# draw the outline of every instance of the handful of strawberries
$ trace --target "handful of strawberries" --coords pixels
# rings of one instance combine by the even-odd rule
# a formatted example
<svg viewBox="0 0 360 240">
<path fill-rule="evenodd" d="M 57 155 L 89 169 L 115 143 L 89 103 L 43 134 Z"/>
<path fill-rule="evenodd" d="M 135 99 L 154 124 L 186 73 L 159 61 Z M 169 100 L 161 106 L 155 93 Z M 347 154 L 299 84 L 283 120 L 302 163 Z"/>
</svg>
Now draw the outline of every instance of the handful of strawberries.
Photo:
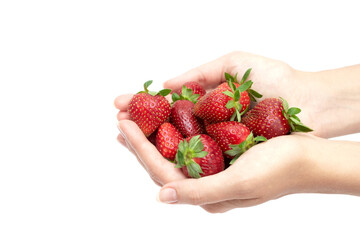
<svg viewBox="0 0 360 240">
<path fill-rule="evenodd" d="M 252 69 L 248 69 L 240 81 L 237 80 L 237 73 L 234 77 L 225 72 L 226 81 L 207 93 L 198 82 L 187 82 L 178 90 L 172 93 L 172 104 L 164 97 L 171 93 L 171 89 L 165 89 L 158 92 L 149 91 L 148 88 L 153 81 L 149 81 L 144 84 L 144 90 L 134 95 L 130 102 L 128 109 L 130 119 L 134 121 L 148 138 L 156 147 L 163 157 L 175 163 L 175 168 L 180 168 L 187 177 L 199 178 L 217 173 L 225 169 L 225 165 L 232 164 L 247 150 L 256 144 L 278 136 L 285 135 L 295 131 L 308 132 L 313 130 L 301 123 L 300 119 L 296 116 L 301 110 L 295 107 L 289 108 L 288 103 L 283 98 L 266 98 L 250 109 L 250 102 L 256 102 L 256 98 L 260 98 L 263 96 L 251 88 L 253 82 L 247 79 Z"/>
</svg>

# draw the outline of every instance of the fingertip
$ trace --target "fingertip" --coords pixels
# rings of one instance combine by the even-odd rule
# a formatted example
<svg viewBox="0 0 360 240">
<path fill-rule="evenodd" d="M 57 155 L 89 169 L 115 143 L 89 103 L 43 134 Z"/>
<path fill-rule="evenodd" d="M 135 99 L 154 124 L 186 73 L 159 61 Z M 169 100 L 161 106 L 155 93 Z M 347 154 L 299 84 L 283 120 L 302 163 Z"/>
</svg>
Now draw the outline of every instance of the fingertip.
<svg viewBox="0 0 360 240">
<path fill-rule="evenodd" d="M 122 135 L 120 134 L 118 134 L 117 139 L 118 142 L 125 147 L 127 147 L 126 142 L 126 141 Z"/>
<path fill-rule="evenodd" d="M 178 201 L 177 197 L 177 193 L 175 189 L 168 187 L 162 187 L 157 196 L 157 200 L 162 203 L 168 203 L 166 204 L 175 203 Z"/>
<path fill-rule="evenodd" d="M 129 114 L 127 113 L 129 112 L 125 112 L 119 111 L 117 115 L 117 119 L 118 121 L 125 120 L 129 120 L 130 118 Z"/>
<path fill-rule="evenodd" d="M 132 121 L 127 119 L 124 119 L 118 122 L 118 127 L 120 131 L 120 133 L 122 133 L 127 141 L 132 142 L 139 142 L 146 139 L 147 141 L 147 139 L 141 130 L 137 125 L 136 123 Z"/>
<path fill-rule="evenodd" d="M 127 110 L 129 103 L 133 95 L 134 94 L 126 94 L 118 96 L 117 96 L 114 101 L 114 106 L 121 111 L 123 111 Z"/>
</svg>

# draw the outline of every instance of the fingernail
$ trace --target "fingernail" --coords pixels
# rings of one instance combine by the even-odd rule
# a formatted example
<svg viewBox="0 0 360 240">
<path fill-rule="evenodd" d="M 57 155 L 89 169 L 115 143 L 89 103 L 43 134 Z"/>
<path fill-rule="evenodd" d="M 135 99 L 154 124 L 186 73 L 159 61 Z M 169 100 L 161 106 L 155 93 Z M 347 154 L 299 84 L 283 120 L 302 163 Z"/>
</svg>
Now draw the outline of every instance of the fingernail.
<svg viewBox="0 0 360 240">
<path fill-rule="evenodd" d="M 176 190 L 172 188 L 167 188 L 160 190 L 157 200 L 163 203 L 173 203 L 177 202 L 177 197 Z"/>
</svg>

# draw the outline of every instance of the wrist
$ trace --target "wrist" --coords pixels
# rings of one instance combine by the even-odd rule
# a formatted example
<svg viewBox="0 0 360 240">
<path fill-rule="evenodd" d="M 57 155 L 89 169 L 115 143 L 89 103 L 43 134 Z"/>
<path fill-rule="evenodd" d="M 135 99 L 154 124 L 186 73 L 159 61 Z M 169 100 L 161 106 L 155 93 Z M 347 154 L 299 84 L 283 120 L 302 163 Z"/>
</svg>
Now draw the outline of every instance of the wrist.
<svg viewBox="0 0 360 240">
<path fill-rule="evenodd" d="M 306 170 L 305 178 L 303 180 L 300 192 L 317 193 L 334 193 L 343 194 L 360 195 L 360 176 L 358 172 L 360 168 L 360 160 L 358 156 L 360 156 L 360 143 L 343 141 L 337 141 L 324 139 L 313 136 L 310 140 L 308 139 L 306 143 L 306 155 L 304 167 Z"/>
<path fill-rule="evenodd" d="M 318 136 L 328 138 L 353 133 L 360 131 L 360 112 L 357 110 L 360 109 L 360 95 L 357 93 L 360 92 L 360 81 L 357 79 L 360 75 L 360 65 L 345 68 L 315 72 L 311 72 L 295 71 L 294 75 L 301 94 L 298 100 L 302 109 L 306 112 L 304 123 L 310 122 L 307 124 L 314 129 L 313 134 Z"/>
</svg>

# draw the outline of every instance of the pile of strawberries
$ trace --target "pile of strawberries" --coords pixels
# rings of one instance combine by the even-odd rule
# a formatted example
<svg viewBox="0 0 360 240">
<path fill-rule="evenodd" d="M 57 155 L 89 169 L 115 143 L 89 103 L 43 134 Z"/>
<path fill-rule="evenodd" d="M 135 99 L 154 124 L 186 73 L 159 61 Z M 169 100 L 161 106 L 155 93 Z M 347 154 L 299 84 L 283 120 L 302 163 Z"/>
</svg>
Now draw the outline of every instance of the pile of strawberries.
<svg viewBox="0 0 360 240">
<path fill-rule="evenodd" d="M 164 97 L 171 93 L 171 89 L 165 89 L 158 92 L 149 91 L 148 88 L 153 81 L 149 81 L 144 84 L 144 91 L 135 94 L 130 102 L 128 109 L 130 119 L 134 121 L 148 138 L 156 147 L 163 157 L 175 163 L 175 168 L 180 168 L 187 177 L 197 178 L 214 174 L 224 170 L 226 166 L 233 164 L 236 159 L 247 150 L 259 142 L 265 141 L 271 138 L 288 134 L 293 131 L 308 132 L 312 130 L 301 123 L 300 119 L 296 116 L 301 110 L 295 107 L 289 108 L 288 104 L 283 98 L 266 98 L 250 109 L 250 102 L 256 102 L 256 98 L 260 98 L 263 96 L 251 88 L 253 82 L 247 79 L 252 69 L 248 69 L 240 81 L 237 80 L 237 73 L 235 76 L 225 73 L 226 82 L 221 84 L 207 94 L 203 87 L 196 82 L 186 82 L 181 89 L 176 90 L 172 94 L 172 104 Z"/>
</svg>

